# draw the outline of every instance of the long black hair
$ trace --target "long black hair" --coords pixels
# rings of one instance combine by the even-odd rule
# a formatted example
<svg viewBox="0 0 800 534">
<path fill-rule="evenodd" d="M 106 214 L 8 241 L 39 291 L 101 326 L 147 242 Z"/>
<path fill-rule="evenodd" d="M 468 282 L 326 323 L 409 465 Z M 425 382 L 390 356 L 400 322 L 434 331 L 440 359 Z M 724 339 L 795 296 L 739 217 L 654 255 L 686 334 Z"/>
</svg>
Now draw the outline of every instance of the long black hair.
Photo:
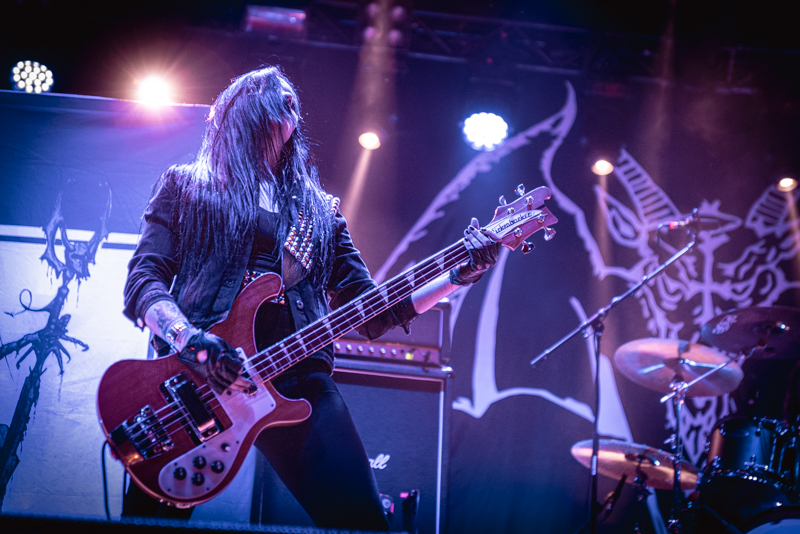
<svg viewBox="0 0 800 534">
<path fill-rule="evenodd" d="M 320 186 L 317 169 L 310 156 L 307 138 L 303 134 L 299 121 L 286 144 L 282 144 L 282 123 L 300 116 L 300 103 L 295 90 L 278 67 L 267 67 L 239 76 L 217 97 L 209 115 L 201 149 L 193 163 L 170 167 L 164 178 L 175 182 L 177 192 L 179 237 L 176 252 L 183 272 L 189 277 L 199 273 L 209 257 L 214 256 L 224 262 L 248 249 L 256 227 L 260 188 L 265 187 L 279 216 L 277 246 L 282 246 L 289 226 L 294 223 L 288 205 L 293 195 L 300 199 L 303 216 L 313 222 L 313 239 L 314 248 L 311 279 L 323 285 L 329 276 L 333 242 L 333 217 L 325 192 Z M 291 98 L 286 97 L 282 79 L 291 90 Z M 269 162 L 278 162 L 274 169 Z"/>
</svg>

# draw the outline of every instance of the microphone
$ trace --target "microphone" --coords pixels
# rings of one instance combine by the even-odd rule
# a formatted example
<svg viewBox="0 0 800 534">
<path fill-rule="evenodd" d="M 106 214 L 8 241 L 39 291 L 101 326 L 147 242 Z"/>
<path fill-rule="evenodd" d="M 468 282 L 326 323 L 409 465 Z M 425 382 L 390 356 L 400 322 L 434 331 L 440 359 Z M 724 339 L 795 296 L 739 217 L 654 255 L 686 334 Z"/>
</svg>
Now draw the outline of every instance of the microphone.
<svg viewBox="0 0 800 534">
<path fill-rule="evenodd" d="M 659 224 L 657 228 L 659 230 L 663 229 L 670 230 L 683 229 L 685 228 L 692 231 L 713 230 L 720 228 L 723 222 L 719 219 L 706 217 L 700 217 L 694 214 L 680 220 L 669 221 Z"/>
<path fill-rule="evenodd" d="M 625 482 L 627 478 L 627 475 L 623 475 L 615 489 L 609 495 L 606 500 L 607 503 L 606 512 L 603 520 L 607 519 L 610 515 L 620 496 Z"/>
</svg>

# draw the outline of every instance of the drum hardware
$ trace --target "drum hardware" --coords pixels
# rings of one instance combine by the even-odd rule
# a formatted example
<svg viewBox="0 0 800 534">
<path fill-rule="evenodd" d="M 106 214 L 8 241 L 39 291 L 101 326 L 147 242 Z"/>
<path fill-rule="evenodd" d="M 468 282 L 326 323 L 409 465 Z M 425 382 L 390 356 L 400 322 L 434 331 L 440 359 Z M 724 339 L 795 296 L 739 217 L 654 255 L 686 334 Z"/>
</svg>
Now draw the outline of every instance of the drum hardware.
<svg viewBox="0 0 800 534">
<path fill-rule="evenodd" d="M 674 459 L 673 455 L 662 450 L 644 445 L 612 439 L 600 439 L 598 446 L 598 470 L 600 474 L 613 479 L 625 480 L 634 486 L 636 499 L 639 504 L 638 518 L 634 532 L 641 532 L 640 527 L 646 511 L 646 501 L 651 492 L 650 488 L 663 490 L 672 488 Z M 591 459 L 592 439 L 575 443 L 571 449 L 572 456 L 585 467 L 591 467 Z M 697 471 L 691 464 L 684 467 L 684 475 L 681 482 L 683 490 L 693 489 L 697 482 Z"/>
<path fill-rule="evenodd" d="M 754 517 L 782 507 L 789 507 L 797 502 L 798 470 L 800 455 L 798 448 L 797 430 L 784 422 L 755 417 L 732 416 L 719 421 L 709 435 L 706 445 L 706 466 L 699 479 L 699 503 L 703 509 L 712 511 L 716 521 L 722 519 L 743 529 Z"/>
<path fill-rule="evenodd" d="M 701 336 L 707 343 L 724 351 L 735 354 L 746 354 L 750 357 L 759 358 L 780 358 L 797 357 L 796 351 L 800 346 L 800 309 L 784 306 L 754 307 L 730 310 L 713 318 L 701 328 Z"/>
<path fill-rule="evenodd" d="M 597 468 L 599 473 L 609 478 L 617 480 L 623 476 L 627 476 L 628 483 L 635 484 L 635 477 L 644 478 L 647 487 L 659 490 L 672 490 L 674 478 L 674 455 L 663 450 L 645 445 L 614 439 L 600 439 L 598 445 L 598 461 Z M 586 467 L 591 467 L 591 459 L 592 439 L 576 442 L 571 448 L 571 455 L 579 462 Z M 683 476 L 681 480 L 681 487 L 685 490 L 695 489 L 698 479 L 698 470 L 690 464 L 683 467 Z"/>
<path fill-rule="evenodd" d="M 686 381 L 686 387 L 680 387 L 685 397 L 706 396 L 718 396 L 735 390 L 743 378 L 742 368 L 735 361 L 713 347 L 671 339 L 646 338 L 628 342 L 618 348 L 614 355 L 615 365 L 626 377 L 638 384 L 658 392 L 670 391 L 677 385 L 676 378 Z M 677 394 L 672 390 L 668 398 Z"/>
<path fill-rule="evenodd" d="M 701 396 L 717 396 L 734 390 L 744 377 L 741 367 L 732 359 L 711 347 L 679 340 L 648 338 L 629 342 L 619 347 L 614 356 L 615 365 L 623 374 L 636 383 L 658 392 L 671 391 L 660 399 L 661 404 L 671 399 L 676 422 L 675 431 L 669 440 L 673 452 L 671 459 L 673 466 L 672 474 L 673 504 L 667 526 L 669 531 L 675 533 L 682 532 L 680 513 L 682 506 L 682 489 L 693 489 L 684 487 L 682 482 L 683 460 L 683 441 L 681 435 L 681 414 L 686 397 Z"/>
<path fill-rule="evenodd" d="M 610 516 L 620 496 L 625 483 L 627 479 L 627 475 L 622 475 L 615 489 L 609 493 L 603 503 L 598 504 L 598 509 L 595 513 L 599 515 L 601 512 L 605 511 L 604 517 L 598 521 L 603 522 Z M 580 534 L 590 523 L 591 519 L 589 519 L 573 534 Z"/>
<path fill-rule="evenodd" d="M 569 333 L 531 360 L 530 365 L 534 366 L 540 361 L 544 359 L 559 347 L 580 333 L 585 338 L 592 334 L 594 338 L 594 355 L 595 359 L 594 376 L 595 401 L 594 406 L 594 423 L 592 443 L 592 454 L 590 463 L 591 481 L 591 492 L 589 512 L 590 533 L 597 534 L 598 504 L 597 488 L 598 482 L 598 472 L 599 434 L 598 429 L 600 396 L 599 383 L 600 355 L 600 348 L 605 319 L 609 312 L 621 302 L 638 292 L 645 285 L 693 248 L 696 243 L 696 224 L 687 226 L 691 238 L 689 243 L 660 265 L 623 293 L 611 299 L 608 305 L 599 309 Z"/>
<path fill-rule="evenodd" d="M 731 416 L 718 422 L 709 435 L 705 450 L 706 466 L 701 475 L 698 486 L 700 509 L 709 512 L 716 522 L 714 526 L 734 524 L 747 531 L 754 517 L 797 504 L 800 497 L 800 454 L 797 429 L 782 422 L 761 418 L 750 418 Z M 795 357 L 800 346 L 800 309 L 783 306 L 755 307 L 730 310 L 713 318 L 701 328 L 701 339 L 722 351 L 740 356 L 740 364 L 749 359 L 774 359 Z"/>
</svg>

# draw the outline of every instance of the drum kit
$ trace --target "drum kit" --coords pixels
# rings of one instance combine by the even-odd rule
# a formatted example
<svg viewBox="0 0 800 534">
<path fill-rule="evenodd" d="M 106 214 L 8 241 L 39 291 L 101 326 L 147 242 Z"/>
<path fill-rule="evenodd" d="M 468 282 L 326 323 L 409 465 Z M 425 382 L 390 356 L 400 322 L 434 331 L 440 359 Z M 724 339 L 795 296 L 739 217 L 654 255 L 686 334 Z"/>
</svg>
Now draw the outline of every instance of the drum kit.
<svg viewBox="0 0 800 534">
<path fill-rule="evenodd" d="M 800 530 L 800 428 L 786 422 L 756 417 L 731 416 L 717 422 L 706 442 L 705 466 L 701 469 L 683 463 L 680 429 L 680 409 L 686 397 L 718 396 L 735 391 L 744 377 L 741 365 L 748 359 L 795 358 L 800 348 L 800 309 L 778 306 L 737 309 L 718 315 L 702 327 L 700 337 L 705 344 L 666 339 L 640 339 L 623 344 L 614 354 L 615 367 L 633 382 L 664 395 L 660 402 L 672 400 L 677 423 L 670 453 L 649 446 L 612 439 L 599 439 L 596 472 L 619 481 L 617 495 L 626 481 L 634 485 L 641 517 L 634 530 L 638 532 L 649 489 L 674 490 L 673 513 L 667 527 L 670 532 L 702 533 L 711 532 L 786 534 Z M 571 449 L 573 457 L 587 467 L 591 467 L 593 447 L 592 440 L 577 442 Z M 686 491 L 692 491 L 689 502 L 682 502 Z"/>
</svg>

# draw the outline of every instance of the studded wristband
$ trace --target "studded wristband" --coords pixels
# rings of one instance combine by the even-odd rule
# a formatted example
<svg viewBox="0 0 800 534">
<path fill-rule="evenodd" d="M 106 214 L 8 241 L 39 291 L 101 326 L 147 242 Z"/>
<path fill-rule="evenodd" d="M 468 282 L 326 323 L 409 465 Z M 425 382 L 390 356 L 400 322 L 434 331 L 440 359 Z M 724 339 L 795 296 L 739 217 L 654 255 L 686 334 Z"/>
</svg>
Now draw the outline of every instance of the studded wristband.
<svg viewBox="0 0 800 534">
<path fill-rule="evenodd" d="M 180 351 L 182 347 L 179 346 L 180 337 L 188 330 L 193 327 L 184 319 L 178 319 L 170 325 L 165 334 L 166 342 L 176 351 Z"/>
</svg>

